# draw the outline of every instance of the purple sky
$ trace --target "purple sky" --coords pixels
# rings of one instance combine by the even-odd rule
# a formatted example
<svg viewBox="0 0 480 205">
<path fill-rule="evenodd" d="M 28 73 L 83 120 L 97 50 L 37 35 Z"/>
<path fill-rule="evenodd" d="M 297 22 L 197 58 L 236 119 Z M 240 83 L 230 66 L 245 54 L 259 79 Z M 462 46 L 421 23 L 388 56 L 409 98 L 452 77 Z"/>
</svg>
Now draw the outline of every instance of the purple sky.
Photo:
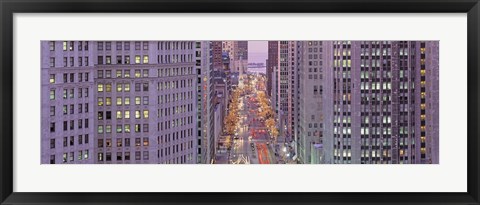
<svg viewBox="0 0 480 205">
<path fill-rule="evenodd" d="M 248 44 L 248 53 L 249 63 L 265 63 L 266 60 L 268 56 L 268 41 L 249 41 Z"/>
</svg>

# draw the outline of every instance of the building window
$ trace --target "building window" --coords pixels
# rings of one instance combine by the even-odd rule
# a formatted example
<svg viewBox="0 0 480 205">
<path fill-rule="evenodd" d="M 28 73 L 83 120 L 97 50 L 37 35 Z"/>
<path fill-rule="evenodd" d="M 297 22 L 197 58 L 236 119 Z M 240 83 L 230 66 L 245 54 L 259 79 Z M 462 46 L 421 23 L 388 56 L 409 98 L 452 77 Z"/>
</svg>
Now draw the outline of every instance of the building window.
<svg viewBox="0 0 480 205">
<path fill-rule="evenodd" d="M 98 139 L 97 142 L 97 147 L 99 148 L 103 148 L 104 146 L 104 140 L 102 139 Z"/>
<path fill-rule="evenodd" d="M 101 134 L 104 132 L 103 129 L 103 125 L 98 125 L 97 131 L 100 135 Z"/>
<path fill-rule="evenodd" d="M 55 100 L 55 90 L 50 90 L 50 100 Z"/>
<path fill-rule="evenodd" d="M 136 151 L 135 154 L 135 160 L 140 160 L 141 159 L 140 152 L 141 151 Z"/>
<path fill-rule="evenodd" d="M 143 50 L 148 50 L 149 48 L 149 46 L 148 41 L 144 41 L 143 44 Z"/>
<path fill-rule="evenodd" d="M 106 70 L 105 73 L 105 78 L 111 78 L 111 70 Z"/>
<path fill-rule="evenodd" d="M 103 153 L 98 153 L 98 161 L 103 161 Z"/>
<path fill-rule="evenodd" d="M 68 44 L 67 46 L 67 41 L 63 41 L 63 51 L 67 51 L 67 48 Z"/>
<path fill-rule="evenodd" d="M 136 55 L 135 58 L 135 64 L 140 64 L 141 63 L 141 59 L 140 55 Z"/>
<path fill-rule="evenodd" d="M 122 76 L 122 70 L 116 70 L 116 78 L 121 78 Z"/>
<path fill-rule="evenodd" d="M 55 147 L 55 139 L 50 139 L 50 149 L 54 149 Z"/>
<path fill-rule="evenodd" d="M 97 42 L 97 50 L 101 51 L 102 49 L 103 51 L 103 42 Z"/>
<path fill-rule="evenodd" d="M 111 56 L 106 56 L 106 64 L 111 64 Z"/>
<path fill-rule="evenodd" d="M 49 79 L 50 84 L 54 84 L 55 82 L 55 74 L 50 74 L 50 81 Z"/>
<path fill-rule="evenodd" d="M 143 117 L 144 119 L 148 119 L 149 117 L 149 111 L 148 110 L 144 110 L 143 113 Z"/>
<path fill-rule="evenodd" d="M 135 146 L 138 147 L 141 145 L 141 139 L 139 138 L 135 138 Z"/>
<path fill-rule="evenodd" d="M 135 105 L 140 105 L 141 104 L 141 100 L 139 96 L 136 96 L 135 99 Z"/>
<path fill-rule="evenodd" d="M 116 133 L 122 133 L 122 125 L 116 125 Z M 121 141 L 121 140 L 120 139 L 120 141 Z"/>
<path fill-rule="evenodd" d="M 55 122 L 51 122 L 50 125 L 50 132 L 53 132 L 51 133 L 55 132 Z"/>
<path fill-rule="evenodd" d="M 105 83 L 106 90 L 105 88 L 106 92 L 111 92 L 112 84 L 111 83 L 107 83 L 106 85 Z"/>
<path fill-rule="evenodd" d="M 116 100 L 116 105 L 122 105 L 122 97 L 117 97 Z"/>
<path fill-rule="evenodd" d="M 50 106 L 50 116 L 55 116 L 55 106 Z"/>
<path fill-rule="evenodd" d="M 149 138 L 148 137 L 144 137 L 143 140 L 143 146 L 149 146 Z"/>
<path fill-rule="evenodd" d="M 125 152 L 124 160 L 130 160 L 130 152 Z"/>
<path fill-rule="evenodd" d="M 130 42 L 124 42 L 124 46 L 125 50 L 130 50 Z"/>
<path fill-rule="evenodd" d="M 104 105 L 103 98 L 101 97 L 99 97 L 97 98 L 98 106 L 103 106 Z"/>
<path fill-rule="evenodd" d="M 55 155 L 50 155 L 50 164 L 55 164 Z"/>
<path fill-rule="evenodd" d="M 149 97 L 148 96 L 144 96 L 143 99 L 143 105 L 148 105 L 149 103 Z"/>
<path fill-rule="evenodd" d="M 97 64 L 101 65 L 102 63 L 103 65 L 103 56 L 98 56 Z"/>
<path fill-rule="evenodd" d="M 74 41 L 70 41 L 69 44 L 69 50 L 72 51 L 74 50 Z"/>
<path fill-rule="evenodd" d="M 122 50 L 122 42 L 116 42 L 116 50 Z"/>
<path fill-rule="evenodd" d="M 137 42 L 139 41 L 135 42 L 135 50 L 140 50 L 141 42 Z"/>
<path fill-rule="evenodd" d="M 149 63 L 149 59 L 148 55 L 144 55 L 146 56 L 143 56 L 143 64 L 148 64 Z"/>
<path fill-rule="evenodd" d="M 103 84 L 98 84 L 97 87 L 97 91 L 99 92 L 103 92 L 104 91 Z"/>
<path fill-rule="evenodd" d="M 144 69 L 143 72 L 143 77 L 149 77 L 149 70 L 148 69 Z M 147 61 L 147 63 L 148 63 L 148 62 Z"/>
<path fill-rule="evenodd" d="M 67 61 L 67 57 L 63 57 L 63 67 L 67 67 L 68 63 Z"/>
<path fill-rule="evenodd" d="M 124 70 L 124 77 L 126 78 L 130 78 L 130 70 Z"/>
<path fill-rule="evenodd" d="M 88 57 L 84 57 L 85 61 L 85 66 L 88 66 L 89 65 L 88 61 Z"/>
<path fill-rule="evenodd" d="M 50 67 L 55 67 L 55 58 L 54 57 L 50 57 Z"/>
<path fill-rule="evenodd" d="M 128 124 L 127 123 L 124 127 L 124 132 L 126 133 L 130 133 L 130 125 Z M 129 144 L 128 145 L 129 147 Z"/>
<path fill-rule="evenodd" d="M 130 105 L 130 98 L 129 97 L 125 97 L 124 102 L 125 105 Z"/>
<path fill-rule="evenodd" d="M 143 151 L 143 160 L 149 160 L 149 152 L 147 151 Z"/>
<path fill-rule="evenodd" d="M 130 111 L 124 111 L 124 115 L 125 119 L 130 119 Z"/>
<path fill-rule="evenodd" d="M 106 42 L 105 44 L 106 50 L 111 50 L 111 42 Z"/>
<path fill-rule="evenodd" d="M 51 51 L 55 51 L 55 41 L 50 41 L 49 44 L 49 50 Z"/>
<path fill-rule="evenodd" d="M 129 92 L 130 90 L 130 85 L 131 84 L 128 83 L 124 84 L 124 86 L 125 92 Z"/>
<path fill-rule="evenodd" d="M 108 152 L 106 154 L 106 161 L 111 161 L 111 154 L 112 153 Z"/>
</svg>

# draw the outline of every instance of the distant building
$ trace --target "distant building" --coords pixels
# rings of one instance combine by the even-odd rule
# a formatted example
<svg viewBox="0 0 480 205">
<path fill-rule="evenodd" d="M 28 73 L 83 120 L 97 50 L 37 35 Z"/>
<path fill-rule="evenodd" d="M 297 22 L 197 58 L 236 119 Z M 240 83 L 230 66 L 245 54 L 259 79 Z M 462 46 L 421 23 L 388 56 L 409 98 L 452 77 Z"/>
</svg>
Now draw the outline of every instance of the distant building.
<svg viewBox="0 0 480 205">
<path fill-rule="evenodd" d="M 220 70 L 222 70 L 224 66 L 223 64 L 222 41 L 212 41 L 212 60 L 213 68 L 215 71 Z"/>
<path fill-rule="evenodd" d="M 273 75 L 272 77 L 273 69 L 274 67 L 278 67 L 279 65 L 279 57 L 278 59 L 279 54 L 279 50 L 278 46 L 279 42 L 277 41 L 268 41 L 268 58 L 266 61 L 266 74 L 267 78 L 266 87 L 268 96 L 272 95 L 272 84 Z"/>
</svg>

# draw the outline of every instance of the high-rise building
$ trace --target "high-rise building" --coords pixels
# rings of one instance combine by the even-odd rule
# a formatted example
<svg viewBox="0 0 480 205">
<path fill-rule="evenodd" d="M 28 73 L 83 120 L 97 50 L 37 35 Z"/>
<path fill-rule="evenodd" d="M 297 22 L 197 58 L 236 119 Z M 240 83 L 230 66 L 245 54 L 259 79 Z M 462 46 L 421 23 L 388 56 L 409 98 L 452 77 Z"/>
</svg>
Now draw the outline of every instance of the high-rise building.
<svg viewBox="0 0 480 205">
<path fill-rule="evenodd" d="M 272 81 L 273 77 L 272 75 L 274 66 L 278 67 L 279 63 L 279 57 L 278 59 L 279 53 L 278 46 L 279 42 L 277 41 L 268 41 L 268 58 L 266 62 L 266 74 L 267 78 L 266 87 L 268 96 L 272 96 Z"/>
<path fill-rule="evenodd" d="M 321 153 L 320 149 L 323 147 L 323 98 L 324 86 L 323 73 L 325 69 L 331 66 L 332 48 L 331 42 L 327 41 L 300 41 L 298 47 L 298 78 L 299 84 L 298 89 L 298 104 L 297 135 L 297 144 L 298 158 L 301 163 L 321 163 L 320 155 L 315 152 Z M 326 89 L 331 89 L 327 87 Z M 312 155 L 317 157 L 312 157 Z"/>
<path fill-rule="evenodd" d="M 198 118 L 198 106 L 204 106 L 204 101 L 197 105 L 197 88 L 206 96 L 211 89 L 207 85 L 210 81 L 209 77 L 211 52 L 199 52 L 203 47 L 192 41 L 43 41 L 42 47 L 42 163 L 196 163 L 205 158 L 197 157 L 197 147 L 206 147 L 197 140 L 205 135 L 197 136 L 197 119 L 213 123 L 208 114 L 212 110 L 206 109 L 205 117 Z M 209 42 L 202 43 L 209 47 Z M 209 132 L 211 126 L 206 126 Z M 204 91 L 202 85 L 206 86 Z"/>
<path fill-rule="evenodd" d="M 205 164 L 210 163 L 214 158 L 215 151 L 214 146 L 214 109 L 213 105 L 214 89 L 212 80 L 213 72 L 212 56 L 211 41 L 197 41 L 195 46 L 196 52 L 197 88 L 197 138 L 198 142 L 197 159 L 197 163 Z"/>
<path fill-rule="evenodd" d="M 324 151 L 326 163 L 349 163 L 364 164 L 391 163 L 395 164 L 420 163 L 438 163 L 438 85 L 438 52 L 438 42 L 428 41 L 333 41 L 333 66 L 324 70 L 325 83 L 334 87 L 324 91 L 324 117 L 325 121 L 324 136 Z"/>
<path fill-rule="evenodd" d="M 213 68 L 215 71 L 222 70 L 223 68 L 222 48 L 222 41 L 212 41 L 212 60 Z"/>
</svg>

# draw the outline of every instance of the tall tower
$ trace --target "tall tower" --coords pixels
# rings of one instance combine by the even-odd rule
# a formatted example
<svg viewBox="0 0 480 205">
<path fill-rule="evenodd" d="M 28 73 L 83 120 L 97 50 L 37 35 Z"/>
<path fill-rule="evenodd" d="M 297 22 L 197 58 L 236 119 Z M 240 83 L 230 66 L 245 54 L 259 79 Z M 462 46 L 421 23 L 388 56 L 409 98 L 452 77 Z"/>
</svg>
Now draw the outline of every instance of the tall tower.
<svg viewBox="0 0 480 205">
<path fill-rule="evenodd" d="M 333 92 L 329 92 L 325 99 L 329 101 L 325 106 L 333 105 L 333 111 L 325 114 L 326 122 L 333 121 L 333 123 L 326 123 L 325 144 L 325 155 L 327 162 L 334 163 L 378 164 L 417 163 L 438 163 L 438 108 L 438 42 L 388 41 L 333 41 L 334 54 L 333 58 L 334 64 L 333 69 L 327 70 L 326 76 L 333 79 Z M 324 107 L 326 111 L 332 107 Z"/>
</svg>

